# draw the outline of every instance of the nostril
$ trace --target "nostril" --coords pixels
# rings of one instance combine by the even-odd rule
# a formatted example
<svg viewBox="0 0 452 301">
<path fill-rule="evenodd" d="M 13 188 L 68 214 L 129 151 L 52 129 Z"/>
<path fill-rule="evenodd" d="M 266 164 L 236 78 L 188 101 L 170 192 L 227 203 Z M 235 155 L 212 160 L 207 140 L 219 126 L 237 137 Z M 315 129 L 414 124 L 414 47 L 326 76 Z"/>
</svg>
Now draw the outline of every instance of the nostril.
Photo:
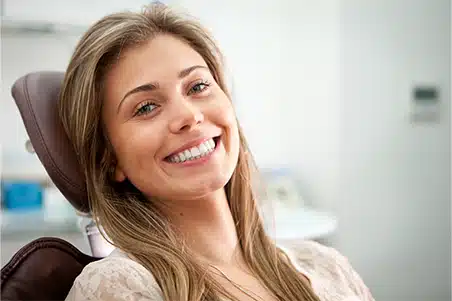
<svg viewBox="0 0 452 301">
<path fill-rule="evenodd" d="M 191 126 L 187 124 L 188 125 L 184 125 L 180 128 L 180 132 L 181 131 L 189 130 Z"/>
<path fill-rule="evenodd" d="M 190 107 L 186 106 L 185 109 L 181 109 L 174 117 L 174 119 L 170 121 L 169 126 L 171 132 L 176 133 L 190 130 L 195 127 L 201 124 L 204 120 L 204 116 L 202 112 L 198 108 Z"/>
</svg>

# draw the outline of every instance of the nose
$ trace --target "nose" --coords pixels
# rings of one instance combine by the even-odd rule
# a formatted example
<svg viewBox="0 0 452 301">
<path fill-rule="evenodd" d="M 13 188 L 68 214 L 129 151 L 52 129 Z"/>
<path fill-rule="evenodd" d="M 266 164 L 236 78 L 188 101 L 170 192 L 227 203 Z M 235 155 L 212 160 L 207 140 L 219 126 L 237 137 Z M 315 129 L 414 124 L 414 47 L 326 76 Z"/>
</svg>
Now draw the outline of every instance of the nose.
<svg viewBox="0 0 452 301">
<path fill-rule="evenodd" d="M 200 108 L 191 102 L 186 100 L 177 102 L 175 105 L 177 108 L 172 119 L 169 124 L 169 128 L 172 133 L 179 133 L 185 131 L 189 131 L 191 130 L 204 121 L 204 115 Z"/>
</svg>

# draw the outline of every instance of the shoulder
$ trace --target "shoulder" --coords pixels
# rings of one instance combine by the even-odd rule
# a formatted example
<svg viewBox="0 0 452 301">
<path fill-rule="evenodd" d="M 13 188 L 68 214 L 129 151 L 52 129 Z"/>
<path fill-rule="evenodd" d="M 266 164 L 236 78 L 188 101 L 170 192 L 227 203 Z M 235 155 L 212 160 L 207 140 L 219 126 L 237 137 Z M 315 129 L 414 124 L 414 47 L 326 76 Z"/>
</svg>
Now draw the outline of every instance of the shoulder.
<svg viewBox="0 0 452 301">
<path fill-rule="evenodd" d="M 323 267 L 329 269 L 333 269 L 337 268 L 337 265 L 341 263 L 348 262 L 345 256 L 335 249 L 324 245 L 314 241 L 310 241 L 306 240 L 308 241 L 303 241 L 283 249 L 296 264 L 301 265 L 306 269 L 313 270 Z"/>
<path fill-rule="evenodd" d="M 128 300 L 132 301 L 141 300 L 153 300 L 158 301 L 162 300 L 159 287 L 152 274 L 140 264 L 130 258 L 119 250 L 115 250 L 108 257 L 91 263 L 87 265 L 76 279 L 72 287 L 66 300 L 70 301 L 87 300 Z"/>
<path fill-rule="evenodd" d="M 289 246 L 281 246 L 280 248 L 287 254 L 290 259 L 292 264 L 299 270 L 311 278 L 321 276 L 324 278 L 334 278 L 341 272 L 339 271 L 348 265 L 348 260 L 335 249 L 321 244 L 314 241 L 302 241 Z"/>
<path fill-rule="evenodd" d="M 326 246 L 314 241 L 304 241 L 287 248 L 282 248 L 288 255 L 292 262 L 300 272 L 305 273 L 310 280 L 315 290 L 326 296 L 357 297 L 361 300 L 374 300 L 369 290 L 358 273 L 354 269 L 346 257 L 334 248 Z"/>
</svg>

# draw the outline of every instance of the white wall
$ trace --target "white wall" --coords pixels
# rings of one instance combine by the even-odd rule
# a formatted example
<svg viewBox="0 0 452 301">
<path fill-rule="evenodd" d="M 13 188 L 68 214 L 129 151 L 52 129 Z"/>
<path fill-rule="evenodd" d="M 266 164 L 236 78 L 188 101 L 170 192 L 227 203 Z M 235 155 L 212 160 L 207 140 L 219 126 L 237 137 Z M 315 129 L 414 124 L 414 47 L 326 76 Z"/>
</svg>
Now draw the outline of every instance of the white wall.
<svg viewBox="0 0 452 301">
<path fill-rule="evenodd" d="M 346 255 L 371 289 L 377 300 L 450 300 L 450 49 L 450 1 L 363 1 L 343 0 L 339 1 L 299 1 L 285 7 L 286 43 L 281 97 L 276 101 L 283 105 L 284 117 L 280 126 L 285 134 L 286 162 L 297 168 L 302 180 L 305 197 L 316 206 L 335 211 L 339 218 L 339 230 L 331 242 Z M 411 90 L 416 83 L 437 85 L 440 90 L 440 124 L 411 124 L 410 117 L 412 106 Z"/>
<path fill-rule="evenodd" d="M 84 26 L 95 22 L 106 14 L 124 10 L 137 10 L 151 1 L 144 0 L 107 0 L 84 0 L 72 1 L 44 0 L 37 1 L 31 0 L 2 0 L 2 7 L 3 11 L 2 16 L 8 19 L 13 18 L 28 21 L 33 21 L 50 22 L 62 25 L 66 24 Z M 162 1 L 161 2 L 169 3 L 172 1 Z"/>
<path fill-rule="evenodd" d="M 443 0 L 427 1 L 397 1 L 387 0 L 371 1 L 348 0 L 341 3 L 341 98 L 340 105 L 341 127 L 340 138 L 341 188 L 339 212 L 340 217 L 339 244 L 342 251 L 347 254 L 373 290 L 378 300 L 390 301 L 413 300 L 445 301 L 450 299 L 450 86 L 450 1 Z M 439 124 L 411 124 L 409 118 L 411 100 L 411 90 L 415 83 L 432 83 L 440 88 L 441 115 Z"/>
<path fill-rule="evenodd" d="M 340 0 L 335 0 L 322 1 L 292 1 L 285 7 L 283 24 L 285 29 L 284 53 L 283 66 L 283 82 L 279 97 L 274 104 L 282 107 L 284 117 L 282 121 L 285 151 L 283 162 L 296 169 L 300 177 L 304 197 L 308 203 L 312 203 L 317 207 L 335 211 L 338 205 L 337 196 L 339 191 L 338 180 L 339 173 L 340 113 L 339 77 L 340 59 Z"/>
</svg>

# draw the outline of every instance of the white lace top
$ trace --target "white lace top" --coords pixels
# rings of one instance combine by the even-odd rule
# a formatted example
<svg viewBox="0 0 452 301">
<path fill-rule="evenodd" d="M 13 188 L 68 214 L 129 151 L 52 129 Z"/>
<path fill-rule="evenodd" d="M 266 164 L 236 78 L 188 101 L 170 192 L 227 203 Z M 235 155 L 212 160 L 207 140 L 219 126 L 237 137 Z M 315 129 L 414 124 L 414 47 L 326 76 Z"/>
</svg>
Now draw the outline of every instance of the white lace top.
<svg viewBox="0 0 452 301">
<path fill-rule="evenodd" d="M 140 264 L 130 258 L 120 250 L 115 250 L 107 257 L 87 265 L 76 279 L 67 297 L 66 301 L 142 301 L 164 301 L 159 287 L 152 274 Z M 345 258 L 336 250 L 311 241 L 306 241 L 289 250 L 282 247 L 298 270 L 310 280 L 313 290 L 322 301 L 375 301 L 360 277 Z"/>
</svg>

